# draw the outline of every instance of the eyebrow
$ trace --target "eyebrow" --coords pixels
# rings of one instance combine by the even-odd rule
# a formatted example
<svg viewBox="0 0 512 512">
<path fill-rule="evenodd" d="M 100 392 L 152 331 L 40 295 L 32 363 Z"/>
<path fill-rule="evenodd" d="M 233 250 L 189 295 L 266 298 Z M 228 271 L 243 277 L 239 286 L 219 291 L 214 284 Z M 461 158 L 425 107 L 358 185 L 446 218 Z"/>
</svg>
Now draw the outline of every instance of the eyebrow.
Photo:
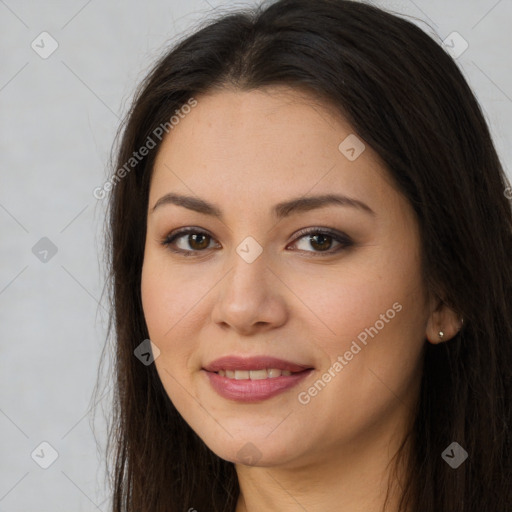
<svg viewBox="0 0 512 512">
<path fill-rule="evenodd" d="M 274 217 L 281 219 L 289 216 L 294 213 L 304 212 L 332 205 L 351 207 L 375 216 L 376 214 L 370 207 L 360 200 L 343 195 L 335 194 L 325 194 L 323 195 L 296 198 L 276 204 L 272 210 Z M 215 217 L 221 220 L 223 219 L 223 213 L 219 207 L 204 200 L 193 196 L 186 196 L 174 193 L 168 193 L 161 197 L 149 212 L 152 213 L 159 207 L 165 205 L 172 204 L 186 208 L 197 212 L 203 214 Z"/>
</svg>

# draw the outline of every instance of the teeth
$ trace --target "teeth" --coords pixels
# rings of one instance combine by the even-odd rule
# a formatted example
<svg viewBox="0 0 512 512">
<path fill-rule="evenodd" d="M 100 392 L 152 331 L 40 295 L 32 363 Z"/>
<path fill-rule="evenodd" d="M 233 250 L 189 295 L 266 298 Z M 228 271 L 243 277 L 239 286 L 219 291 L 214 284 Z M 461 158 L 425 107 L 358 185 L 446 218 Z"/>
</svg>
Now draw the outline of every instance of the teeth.
<svg viewBox="0 0 512 512">
<path fill-rule="evenodd" d="M 263 369 L 259 370 L 251 370 L 249 373 L 249 378 L 252 380 L 258 380 L 265 379 L 268 377 L 268 373 L 266 369 Z"/>
<path fill-rule="evenodd" d="M 218 373 L 221 376 L 237 380 L 244 380 L 248 379 L 253 380 L 260 380 L 270 378 L 275 378 L 281 376 L 290 376 L 292 372 L 288 370 L 272 369 L 263 369 L 259 370 L 219 370 Z"/>
</svg>

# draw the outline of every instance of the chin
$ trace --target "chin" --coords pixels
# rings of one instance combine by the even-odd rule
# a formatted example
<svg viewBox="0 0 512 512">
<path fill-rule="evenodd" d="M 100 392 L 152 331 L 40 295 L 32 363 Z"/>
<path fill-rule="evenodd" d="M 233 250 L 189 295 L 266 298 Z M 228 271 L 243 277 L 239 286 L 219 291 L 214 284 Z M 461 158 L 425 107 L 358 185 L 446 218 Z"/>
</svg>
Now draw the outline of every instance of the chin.
<svg viewBox="0 0 512 512">
<path fill-rule="evenodd" d="M 220 446 L 218 442 L 208 443 L 205 442 L 210 449 L 219 457 L 227 461 L 242 465 L 257 467 L 270 467 L 283 464 L 289 461 L 292 455 L 286 448 L 281 440 L 277 439 L 271 441 L 263 436 L 259 439 L 252 439 L 245 435 L 239 439 L 235 437 L 231 438 Z"/>
</svg>

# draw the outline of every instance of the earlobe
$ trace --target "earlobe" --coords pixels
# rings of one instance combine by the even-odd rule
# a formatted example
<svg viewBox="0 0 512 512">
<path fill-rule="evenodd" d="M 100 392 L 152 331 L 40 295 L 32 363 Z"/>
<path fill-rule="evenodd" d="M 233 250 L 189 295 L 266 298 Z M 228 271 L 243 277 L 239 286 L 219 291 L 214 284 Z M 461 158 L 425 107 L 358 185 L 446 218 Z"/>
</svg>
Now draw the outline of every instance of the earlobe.
<svg viewBox="0 0 512 512">
<path fill-rule="evenodd" d="M 459 317 L 451 308 L 441 301 L 436 308 L 431 314 L 428 320 L 425 336 L 427 340 L 432 344 L 437 344 L 448 341 L 458 334 L 462 327 L 464 322 L 463 318 Z"/>
<path fill-rule="evenodd" d="M 448 339 L 445 339 L 445 332 L 440 330 L 433 336 L 427 332 L 426 337 L 427 341 L 431 343 L 432 344 L 438 344 L 445 341 L 448 341 Z"/>
</svg>

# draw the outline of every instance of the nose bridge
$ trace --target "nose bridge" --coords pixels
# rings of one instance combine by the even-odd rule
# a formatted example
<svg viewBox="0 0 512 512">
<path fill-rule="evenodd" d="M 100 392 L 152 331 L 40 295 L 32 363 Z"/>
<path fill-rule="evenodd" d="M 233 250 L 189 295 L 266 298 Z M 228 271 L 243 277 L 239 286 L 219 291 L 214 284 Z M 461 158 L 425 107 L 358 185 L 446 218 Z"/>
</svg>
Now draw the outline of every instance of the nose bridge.
<svg viewBox="0 0 512 512">
<path fill-rule="evenodd" d="M 228 279 L 230 291 L 236 293 L 247 293 L 253 297 L 261 293 L 265 293 L 265 286 L 268 262 L 267 253 L 262 245 L 251 235 L 245 238 L 236 246 L 231 259 L 231 271 Z"/>
</svg>

